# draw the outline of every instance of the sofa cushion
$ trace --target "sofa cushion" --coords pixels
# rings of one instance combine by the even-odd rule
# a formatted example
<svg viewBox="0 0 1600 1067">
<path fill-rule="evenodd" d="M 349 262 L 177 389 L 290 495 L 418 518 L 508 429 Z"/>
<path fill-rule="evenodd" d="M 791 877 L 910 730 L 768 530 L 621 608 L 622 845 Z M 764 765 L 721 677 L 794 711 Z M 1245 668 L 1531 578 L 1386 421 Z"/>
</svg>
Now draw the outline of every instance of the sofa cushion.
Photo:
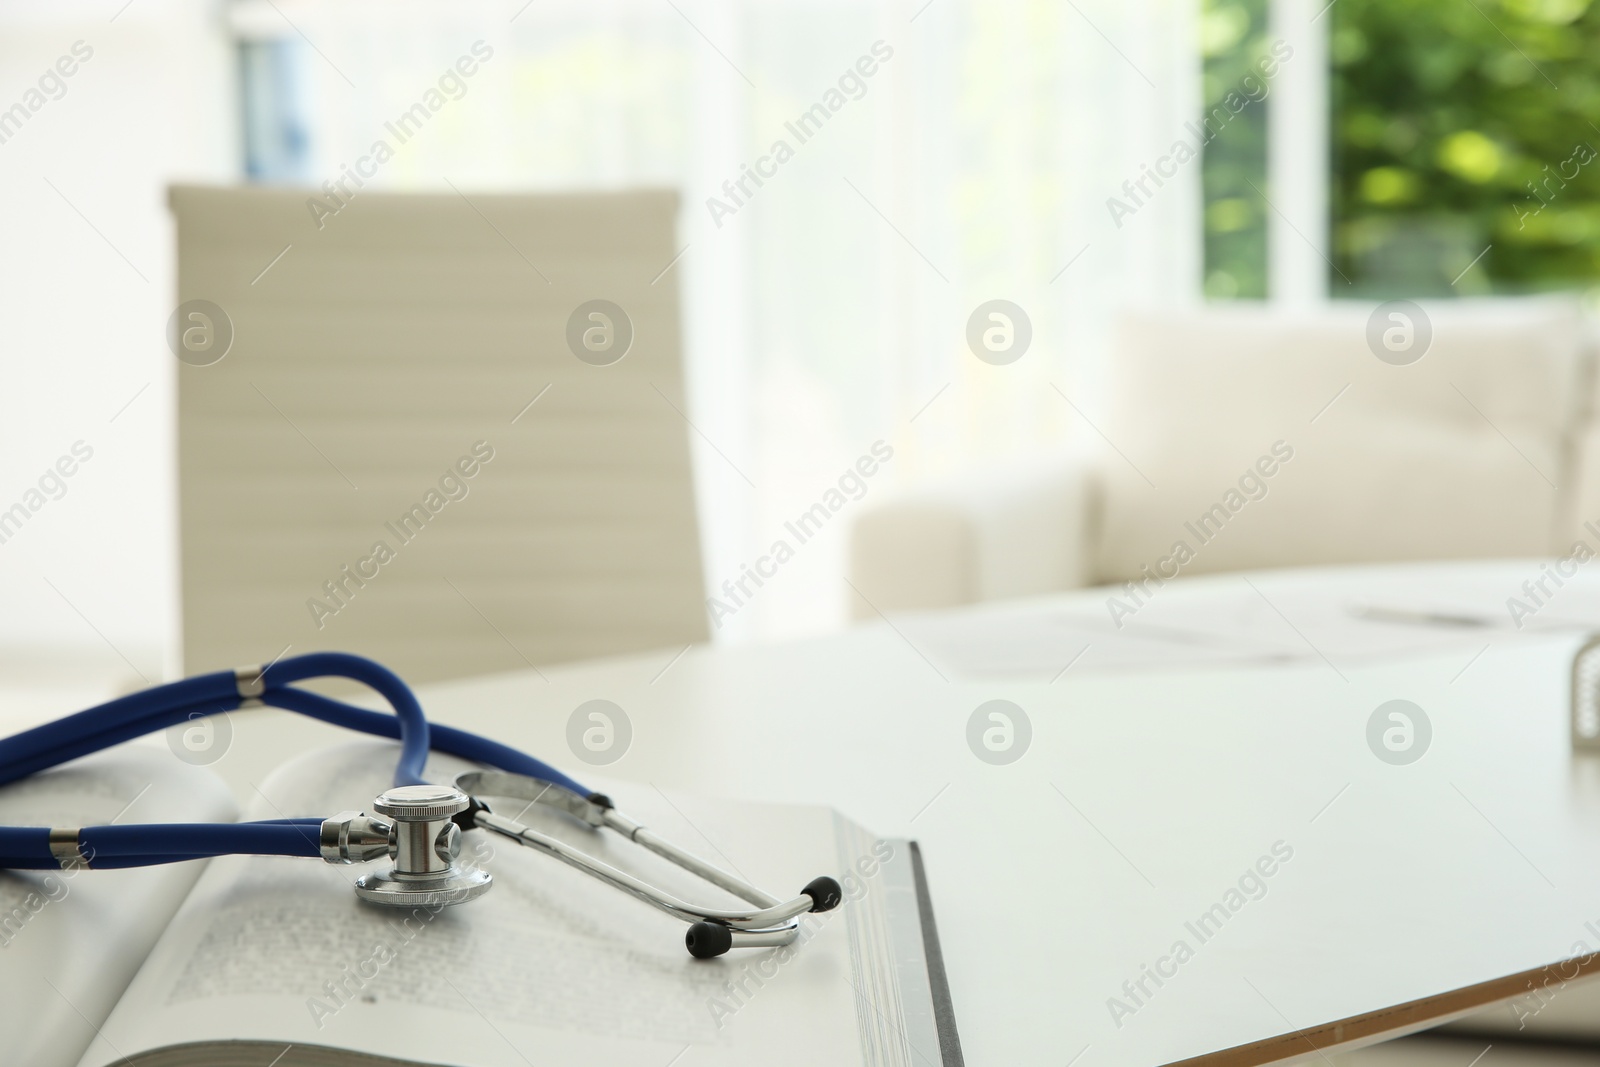
<svg viewBox="0 0 1600 1067">
<path fill-rule="evenodd" d="M 1559 547 L 1570 526 L 1575 426 L 1587 377 L 1586 330 L 1574 300 L 1541 299 L 1422 303 L 1433 336 L 1424 356 L 1405 366 L 1378 358 L 1367 341 L 1375 304 L 1350 302 L 1312 310 L 1281 310 L 1246 305 L 1127 316 L 1120 324 L 1099 428 L 1112 446 L 1102 460 L 1104 520 L 1095 556 L 1100 579 L 1113 580 L 1279 566 L 1444 558 L 1542 555 Z"/>
</svg>

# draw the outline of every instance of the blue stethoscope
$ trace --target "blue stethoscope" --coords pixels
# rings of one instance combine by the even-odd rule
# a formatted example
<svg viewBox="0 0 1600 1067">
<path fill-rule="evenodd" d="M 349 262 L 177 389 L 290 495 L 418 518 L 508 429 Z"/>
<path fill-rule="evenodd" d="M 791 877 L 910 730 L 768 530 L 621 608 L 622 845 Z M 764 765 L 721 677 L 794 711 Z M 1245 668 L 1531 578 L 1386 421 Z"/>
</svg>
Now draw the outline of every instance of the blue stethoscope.
<svg viewBox="0 0 1600 1067">
<path fill-rule="evenodd" d="M 781 946 L 795 942 L 801 913 L 829 911 L 841 901 L 840 885 L 831 877 L 816 877 L 792 900 L 782 901 L 662 839 L 620 813 L 605 794 L 595 793 L 538 759 L 464 730 L 428 723 L 414 694 L 397 675 L 370 659 L 327 651 L 190 678 L 134 693 L 0 741 L 0 786 L 168 726 L 244 707 L 268 705 L 402 743 L 393 787 L 375 799 L 372 815 L 350 811 L 325 819 L 305 818 L 222 824 L 190 823 L 70 827 L 0 827 L 0 869 L 118 869 L 237 854 L 318 857 L 330 863 L 345 864 L 389 858 L 392 865 L 356 879 L 356 895 L 374 904 L 406 907 L 451 905 L 473 899 L 489 889 L 492 879 L 486 871 L 459 863 L 462 832 L 483 828 L 545 853 L 691 924 L 685 942 L 696 958 L 716 957 L 735 947 Z M 497 814 L 480 798 L 488 796 L 548 805 L 594 830 L 610 829 L 751 905 L 749 910 L 697 907 L 546 834 Z M 394 715 L 370 711 L 293 686 L 296 681 L 334 676 L 364 683 L 388 700 Z M 422 776 L 430 748 L 493 768 L 460 775 L 453 785 L 430 785 Z"/>
</svg>

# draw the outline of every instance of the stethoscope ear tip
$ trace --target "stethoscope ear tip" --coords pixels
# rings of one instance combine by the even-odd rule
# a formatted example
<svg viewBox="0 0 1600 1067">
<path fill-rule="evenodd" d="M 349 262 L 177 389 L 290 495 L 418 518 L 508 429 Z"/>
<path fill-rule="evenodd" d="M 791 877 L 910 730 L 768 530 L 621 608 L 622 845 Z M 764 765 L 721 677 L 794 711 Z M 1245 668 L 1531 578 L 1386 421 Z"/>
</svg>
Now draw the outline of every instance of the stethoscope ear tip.
<svg viewBox="0 0 1600 1067">
<path fill-rule="evenodd" d="M 729 927 L 716 923 L 702 921 L 691 925 L 685 934 L 685 944 L 690 954 L 697 959 L 712 959 L 728 952 L 732 946 L 732 932 Z"/>
<path fill-rule="evenodd" d="M 813 905 L 809 910 L 813 912 L 827 912 L 838 906 L 842 899 L 842 890 L 839 883 L 834 878 L 827 876 L 820 876 L 806 885 L 802 891 L 803 895 L 808 896 L 814 901 Z"/>
</svg>

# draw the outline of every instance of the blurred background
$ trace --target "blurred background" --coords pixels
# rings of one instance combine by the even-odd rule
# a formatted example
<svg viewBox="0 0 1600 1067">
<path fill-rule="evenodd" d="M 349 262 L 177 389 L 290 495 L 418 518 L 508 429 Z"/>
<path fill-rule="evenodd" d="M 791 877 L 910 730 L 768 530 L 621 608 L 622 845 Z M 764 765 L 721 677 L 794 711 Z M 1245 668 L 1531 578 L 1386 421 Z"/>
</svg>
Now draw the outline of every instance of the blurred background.
<svg viewBox="0 0 1600 1067">
<path fill-rule="evenodd" d="M 1600 264 L 1600 18 L 1590 0 L 904 0 L 378 3 L 356 0 L 69 0 L 0 3 L 0 187 L 9 206 L 0 253 L 0 508 L 14 504 L 79 440 L 94 456 L 0 548 L 0 659 L 19 685 L 34 673 L 157 678 L 180 670 L 177 401 L 179 369 L 164 335 L 177 301 L 177 242 L 167 189 L 175 183 L 317 190 L 336 180 L 465 54 L 483 61 L 362 189 L 464 196 L 667 188 L 678 192 L 674 273 L 680 296 L 685 408 L 705 595 L 715 597 L 880 440 L 894 449 L 863 495 L 740 610 L 707 626 L 713 641 L 777 640 L 840 628 L 872 593 L 872 560 L 850 570 L 853 521 L 903 493 L 1125 444 L 1102 415 L 1117 408 L 1118 323 L 1129 314 L 1258 306 L 1280 312 L 1350 303 L 1358 349 L 1369 311 L 1385 300 L 1494 302 L 1557 292 L 1582 301 Z M 842 107 L 731 212 L 726 188 L 867 55 L 877 70 L 846 84 Z M 1027 356 L 1001 368 L 974 355 L 966 335 L 972 309 L 996 298 L 1024 308 L 1032 329 Z M 1100 567 L 1055 582 L 1120 579 L 1127 567 Z M 1433 539 L 1436 555 L 1486 554 Z M 262 271 L 295 269 L 264 250 Z M 1551 462 L 1578 436 L 1563 428 Z"/>
</svg>

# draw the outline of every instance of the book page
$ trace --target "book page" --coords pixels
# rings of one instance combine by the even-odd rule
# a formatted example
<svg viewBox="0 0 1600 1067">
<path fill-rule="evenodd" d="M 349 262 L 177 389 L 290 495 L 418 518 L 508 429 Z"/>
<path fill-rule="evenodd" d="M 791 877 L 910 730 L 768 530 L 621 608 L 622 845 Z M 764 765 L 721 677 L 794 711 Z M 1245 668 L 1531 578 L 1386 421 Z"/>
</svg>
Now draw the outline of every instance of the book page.
<svg viewBox="0 0 1600 1067">
<path fill-rule="evenodd" d="M 1460 651 L 1469 656 L 1490 641 L 1527 640 L 1582 615 L 1575 599 L 1566 619 L 1548 618 L 1519 630 L 1506 615 L 1504 591 L 1466 589 L 1447 602 L 1428 597 L 1422 584 L 1378 568 L 1331 587 L 1275 575 L 1257 588 L 1230 576 L 1188 578 L 1168 589 L 1154 587 L 1136 600 L 1119 585 L 1085 593 L 1069 606 L 1049 597 L 994 602 L 951 613 L 915 614 L 897 624 L 946 671 L 970 678 L 1057 678 L 1069 668 L 1074 674 L 1279 664 L 1326 659 L 1341 666 Z"/>
<path fill-rule="evenodd" d="M 0 1034 L 4 1035 L 6 1061 L 38 1067 L 68 1067 L 77 1062 L 200 873 L 199 864 L 173 864 L 150 868 L 124 870 L 0 871 Z M 234 820 L 237 810 L 225 785 L 211 772 L 182 762 L 165 749 L 135 744 L 94 755 L 0 788 L 0 825 L 65 827 L 117 823 Z"/>
<path fill-rule="evenodd" d="M 872 880 L 861 880 L 854 903 L 806 920 L 804 943 L 789 949 L 737 950 L 712 961 L 694 960 L 683 947 L 684 924 L 545 856 L 483 831 L 473 831 L 462 854 L 492 873 L 496 884 L 479 900 L 439 910 L 383 908 L 358 901 L 349 885 L 365 867 L 338 867 L 304 859 L 227 857 L 214 861 L 82 1063 L 86 1067 L 106 1067 L 127 1054 L 141 1064 L 188 1061 L 138 1056 L 141 1052 L 194 1042 L 256 1041 L 282 1049 L 278 1067 L 338 1061 L 315 1055 L 317 1047 L 359 1050 L 399 1061 L 467 1067 L 512 1067 L 569 1060 L 661 1067 L 666 1064 L 840 1064 L 894 1062 L 865 1053 L 857 1015 L 864 1010 L 845 916 L 874 900 Z M 591 780 L 629 816 L 775 894 L 787 897 L 820 873 L 840 874 L 840 844 L 828 809 L 715 803 L 648 786 Z M 262 784 L 263 806 L 253 817 L 326 816 L 342 809 L 366 809 L 391 777 L 397 747 L 387 742 L 360 742 L 298 758 Z M 536 804 L 520 819 L 689 900 L 730 907 L 733 899 L 610 832 L 600 833 Z M 449 781 L 469 764 L 436 755 L 429 763 L 429 780 Z M 515 816 L 524 803 L 504 801 L 497 810 Z M 243 1062 L 272 1061 L 258 1045 Z"/>
</svg>

